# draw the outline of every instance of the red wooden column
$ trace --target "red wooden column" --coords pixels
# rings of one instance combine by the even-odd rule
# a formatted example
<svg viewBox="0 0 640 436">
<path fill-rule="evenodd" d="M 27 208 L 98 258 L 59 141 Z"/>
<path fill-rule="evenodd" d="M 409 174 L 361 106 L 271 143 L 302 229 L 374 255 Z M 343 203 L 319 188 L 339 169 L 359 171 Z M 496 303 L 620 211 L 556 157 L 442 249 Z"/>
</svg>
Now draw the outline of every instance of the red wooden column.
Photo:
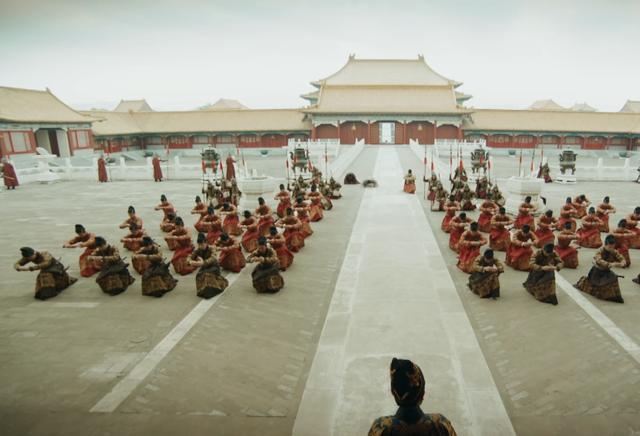
<svg viewBox="0 0 640 436">
<path fill-rule="evenodd" d="M 407 134 L 407 122 L 405 121 L 403 121 L 403 125 L 402 123 L 403 129 L 402 142 L 403 144 L 407 144 L 408 143 Z"/>
<path fill-rule="evenodd" d="M 514 143 L 514 139 L 515 135 L 511 134 L 513 135 L 509 135 L 510 141 L 509 146 L 511 147 L 515 146 L 513 145 Z"/>
<path fill-rule="evenodd" d="M 463 139 L 463 135 L 462 131 L 461 126 L 457 126 L 457 137 L 458 141 L 461 141 Z"/>
<path fill-rule="evenodd" d="M 337 122 L 337 136 L 340 143 L 341 141 L 341 133 L 340 129 L 341 125 L 339 119 Z"/>
<path fill-rule="evenodd" d="M 604 149 L 607 150 L 609 149 L 610 144 L 611 140 L 611 136 L 610 135 L 605 137 Z"/>
<path fill-rule="evenodd" d="M 311 135 L 311 139 L 314 140 L 318 139 L 317 138 L 316 126 L 314 125 L 312 125 Z"/>
<path fill-rule="evenodd" d="M 564 135 L 559 135 L 559 140 L 557 146 L 558 149 L 562 149 L 563 145 L 564 145 L 564 141 L 565 137 Z"/>
<path fill-rule="evenodd" d="M 367 137 L 366 144 L 372 144 L 371 139 L 371 122 L 369 119 L 367 122 Z"/>
</svg>

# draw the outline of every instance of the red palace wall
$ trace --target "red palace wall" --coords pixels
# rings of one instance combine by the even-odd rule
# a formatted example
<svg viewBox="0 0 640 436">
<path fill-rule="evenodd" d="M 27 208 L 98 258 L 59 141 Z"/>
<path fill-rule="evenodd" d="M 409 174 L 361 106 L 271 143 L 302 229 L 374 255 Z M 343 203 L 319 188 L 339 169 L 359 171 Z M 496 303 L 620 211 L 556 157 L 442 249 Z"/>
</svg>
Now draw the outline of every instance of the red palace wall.
<svg viewBox="0 0 640 436">
<path fill-rule="evenodd" d="M 68 130 L 67 133 L 70 151 L 73 156 L 74 150 L 93 149 L 95 145 L 95 142 L 92 131 L 88 129 L 81 130 Z"/>
<path fill-rule="evenodd" d="M 583 148 L 586 149 L 596 149 L 594 150 L 601 149 L 605 149 L 606 143 L 607 141 L 605 137 L 599 136 L 590 136 L 585 139 L 585 140 Z"/>
<path fill-rule="evenodd" d="M 419 144 L 434 144 L 434 124 L 424 121 L 426 122 L 412 122 L 407 125 L 407 140 L 412 139 L 417 140 Z"/>
<path fill-rule="evenodd" d="M 275 134 L 269 134 L 265 135 L 262 135 L 261 140 L 261 146 L 266 147 L 281 147 L 287 145 L 287 141 L 285 135 Z"/>
<path fill-rule="evenodd" d="M 316 139 L 332 139 L 339 138 L 339 134 L 337 130 L 337 127 L 329 124 L 324 124 L 316 127 Z"/>
<path fill-rule="evenodd" d="M 357 121 L 359 122 L 346 122 L 340 124 L 340 142 L 343 144 L 355 144 L 357 139 L 366 139 L 368 132 L 368 126 L 366 123 Z"/>
<path fill-rule="evenodd" d="M 458 134 L 459 130 L 457 126 L 445 124 L 445 125 L 437 126 L 437 130 L 436 139 L 458 139 Z"/>
</svg>

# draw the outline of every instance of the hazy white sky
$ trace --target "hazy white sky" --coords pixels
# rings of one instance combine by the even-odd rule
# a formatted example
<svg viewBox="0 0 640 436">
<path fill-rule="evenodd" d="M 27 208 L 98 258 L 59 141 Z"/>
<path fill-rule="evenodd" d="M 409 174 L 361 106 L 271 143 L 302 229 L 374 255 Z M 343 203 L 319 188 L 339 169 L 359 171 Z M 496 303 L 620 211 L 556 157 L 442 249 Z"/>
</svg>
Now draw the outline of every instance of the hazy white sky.
<svg viewBox="0 0 640 436">
<path fill-rule="evenodd" d="M 447 1 L 415 0 L 181 0 L 0 0 L 0 85 L 41 89 L 48 87 L 64 101 L 78 108 L 103 107 L 110 109 L 121 99 L 145 98 L 154 109 L 190 109 L 222 97 L 238 99 L 251 108 L 296 107 L 306 104 L 298 96 L 313 89 L 307 82 L 327 76 L 342 67 L 351 52 L 362 58 L 414 58 L 421 52 L 431 66 L 441 74 L 464 83 L 460 90 L 475 96 L 467 104 L 477 107 L 523 108 L 536 99 L 552 98 L 564 106 L 585 101 L 603 111 L 618 111 L 627 99 L 640 100 L 640 0 L 451 0 Z"/>
</svg>

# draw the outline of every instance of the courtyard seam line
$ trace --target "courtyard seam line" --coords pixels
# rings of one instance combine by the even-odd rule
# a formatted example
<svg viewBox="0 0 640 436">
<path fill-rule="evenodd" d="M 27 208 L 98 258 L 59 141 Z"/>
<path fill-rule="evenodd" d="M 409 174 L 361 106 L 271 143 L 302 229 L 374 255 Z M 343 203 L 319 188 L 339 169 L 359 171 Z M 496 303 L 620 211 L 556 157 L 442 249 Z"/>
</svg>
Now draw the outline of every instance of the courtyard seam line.
<svg viewBox="0 0 640 436">
<path fill-rule="evenodd" d="M 640 346 L 630 337 L 626 334 L 608 317 L 575 288 L 563 277 L 559 274 L 556 274 L 556 281 L 562 290 L 593 320 L 619 345 L 637 362 L 640 363 Z"/>
<path fill-rule="evenodd" d="M 117 409 L 184 337 L 191 329 L 219 300 L 224 293 L 222 293 L 209 300 L 202 300 L 150 351 L 146 355 L 130 372 L 115 385 L 111 391 L 104 396 L 90 409 L 90 413 L 111 413 Z M 226 277 L 228 281 L 228 290 L 242 273 L 237 274 L 230 274 Z"/>
</svg>

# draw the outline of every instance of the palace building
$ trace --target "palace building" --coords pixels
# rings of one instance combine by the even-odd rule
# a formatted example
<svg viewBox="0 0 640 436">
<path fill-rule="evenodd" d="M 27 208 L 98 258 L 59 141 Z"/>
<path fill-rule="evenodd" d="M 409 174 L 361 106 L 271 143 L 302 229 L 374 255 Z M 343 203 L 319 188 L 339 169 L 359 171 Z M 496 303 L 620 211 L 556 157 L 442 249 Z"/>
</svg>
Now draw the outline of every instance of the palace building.
<svg viewBox="0 0 640 436">
<path fill-rule="evenodd" d="M 337 139 L 344 144 L 352 144 L 361 139 L 370 144 L 407 144 L 412 140 L 422 144 L 431 144 L 438 140 L 484 140 L 489 147 L 520 148 L 550 147 L 561 148 L 637 150 L 640 146 L 640 101 L 628 101 L 619 112 L 599 112 L 585 103 L 565 108 L 550 100 L 541 100 L 522 110 L 480 109 L 466 106 L 471 96 L 460 90 L 462 83 L 443 76 L 432 69 L 422 56 L 411 60 L 359 59 L 352 55 L 340 70 L 325 78 L 310 83 L 315 88 L 301 97 L 309 103 L 305 107 L 289 109 L 250 109 L 235 100 L 223 99 L 194 111 L 154 111 L 145 100 L 121 101 L 114 110 L 75 111 L 56 98 L 49 90 L 39 91 L 0 87 L 0 155 L 34 153 L 39 146 L 58 156 L 68 156 L 83 150 L 99 149 L 112 152 L 130 149 L 161 148 L 178 149 L 208 146 L 255 147 L 283 147 L 291 140 Z"/>
</svg>

